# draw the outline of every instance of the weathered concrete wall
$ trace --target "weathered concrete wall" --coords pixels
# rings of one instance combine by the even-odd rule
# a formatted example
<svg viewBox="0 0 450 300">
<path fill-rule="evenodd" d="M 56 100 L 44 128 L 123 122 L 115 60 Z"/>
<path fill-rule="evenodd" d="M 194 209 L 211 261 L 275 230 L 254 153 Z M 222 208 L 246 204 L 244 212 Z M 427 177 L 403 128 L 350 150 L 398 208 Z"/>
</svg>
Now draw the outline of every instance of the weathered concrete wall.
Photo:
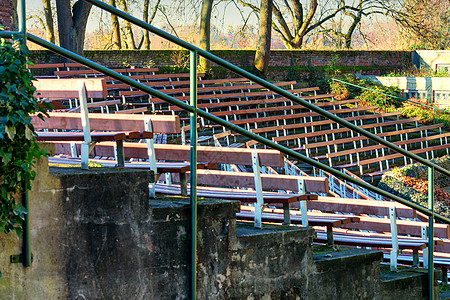
<svg viewBox="0 0 450 300">
<path fill-rule="evenodd" d="M 9 236 L 0 238 L 0 269 L 3 275 L 0 279 L 0 299 L 187 299 L 189 294 L 189 267 L 190 263 L 189 244 L 190 219 L 189 200 L 185 198 L 161 198 L 149 201 L 148 186 L 149 172 L 107 169 L 94 169 L 88 170 L 52 168 L 49 174 L 45 160 L 39 163 L 37 180 L 33 183 L 31 203 L 31 244 L 34 260 L 32 266 L 26 269 L 20 264 L 9 264 L 9 255 L 20 253 L 19 241 Z M 238 202 L 200 199 L 198 213 L 198 296 L 202 299 L 381 299 L 379 273 L 380 252 L 364 250 L 355 256 L 346 251 L 327 257 L 313 256 L 312 243 L 314 232 L 311 228 L 268 226 L 263 230 L 256 230 L 251 226 L 236 226 L 235 214 L 239 209 Z M 422 293 L 410 295 L 410 299 L 422 299 Z"/>
<path fill-rule="evenodd" d="M 414 65 L 418 68 L 429 68 L 433 70 L 436 70 L 438 66 L 450 66 L 450 50 L 417 50 L 413 52 L 412 60 Z"/>
</svg>

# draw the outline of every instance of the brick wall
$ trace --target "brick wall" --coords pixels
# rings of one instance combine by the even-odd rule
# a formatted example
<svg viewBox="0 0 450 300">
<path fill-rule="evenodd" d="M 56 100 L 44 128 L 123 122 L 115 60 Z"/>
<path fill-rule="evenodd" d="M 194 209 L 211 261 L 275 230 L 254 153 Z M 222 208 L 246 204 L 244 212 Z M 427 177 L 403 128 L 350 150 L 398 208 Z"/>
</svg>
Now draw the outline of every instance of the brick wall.
<svg viewBox="0 0 450 300">
<path fill-rule="evenodd" d="M 300 80 L 310 78 L 311 73 L 332 71 L 337 68 L 344 73 L 358 73 L 374 75 L 381 75 L 396 70 L 411 66 L 411 51 L 324 51 L 302 50 L 295 51 L 281 50 L 272 50 L 269 71 L 269 79 L 282 80 L 290 76 L 289 72 L 295 69 L 296 73 L 293 79 Z M 186 65 L 189 61 L 189 52 L 185 51 L 159 50 L 141 51 L 133 50 L 105 51 L 85 50 L 83 56 L 107 67 L 123 67 L 124 65 L 143 66 L 150 64 L 155 67 L 159 67 L 161 72 L 179 72 L 180 70 L 173 67 Z M 254 50 L 217 50 L 212 53 L 240 67 L 251 70 L 254 58 Z M 30 60 L 36 63 L 51 63 L 62 62 L 62 58 L 49 51 L 36 50 L 31 52 Z M 214 76 L 220 77 L 232 75 L 221 67 L 213 66 Z"/>
<path fill-rule="evenodd" d="M 0 24 L 4 26 L 5 26 L 5 30 L 11 30 L 12 28 L 12 10 L 10 0 L 0 0 Z"/>
</svg>

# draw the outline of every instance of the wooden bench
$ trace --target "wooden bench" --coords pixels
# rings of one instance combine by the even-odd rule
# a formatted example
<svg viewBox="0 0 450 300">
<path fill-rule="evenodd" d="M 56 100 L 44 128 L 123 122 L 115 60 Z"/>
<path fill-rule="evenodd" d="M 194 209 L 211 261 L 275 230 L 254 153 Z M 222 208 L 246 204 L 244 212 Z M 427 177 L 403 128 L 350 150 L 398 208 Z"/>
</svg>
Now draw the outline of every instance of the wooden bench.
<svg viewBox="0 0 450 300">
<path fill-rule="evenodd" d="M 396 154 L 385 155 L 385 156 L 362 160 L 358 161 L 357 164 L 360 168 L 361 175 L 365 175 L 362 172 L 362 167 L 365 165 L 369 165 L 374 163 L 380 163 L 380 167 L 380 171 L 387 170 L 389 169 L 388 161 L 403 157 L 404 155 L 400 153 L 394 153 Z M 445 144 L 441 145 L 433 146 L 421 149 L 409 150 L 407 150 L 411 153 L 417 154 L 426 153 L 428 159 L 428 153 L 430 152 L 442 150 L 447 150 L 447 152 L 450 145 L 450 144 Z M 382 164 L 379 162 L 383 162 L 382 161 L 386 162 L 388 168 L 384 169 L 383 170 Z"/>
<path fill-rule="evenodd" d="M 285 98 L 276 98 L 272 99 L 262 99 L 242 101 L 227 101 L 208 103 L 202 103 L 197 105 L 198 108 L 203 108 L 207 111 L 212 109 L 227 108 L 230 110 L 234 106 L 238 107 L 245 106 L 256 106 L 261 107 L 259 106 L 264 105 L 282 103 L 289 103 L 292 105 L 293 102 L 289 99 Z M 338 101 L 330 102 L 326 102 L 332 105 L 339 105 L 357 101 L 358 100 L 351 100 L 349 101 L 345 100 L 346 103 L 338 103 Z M 177 112 L 183 110 L 176 106 L 169 106 L 169 110 Z M 314 98 L 322 96 L 332 97 L 333 93 L 329 95 L 321 95 L 308 97 L 308 99 Z M 316 104 L 319 106 L 324 105 L 321 103 Z"/>
<path fill-rule="evenodd" d="M 352 222 L 358 222 L 358 217 L 341 217 L 336 215 L 332 217 L 324 215 L 320 215 L 308 212 L 308 225 L 313 226 L 324 226 L 328 229 L 329 228 L 338 227 L 344 224 Z M 279 224 L 284 224 L 284 220 L 283 216 L 279 213 L 270 213 L 265 210 L 262 217 L 263 222 Z M 251 221 L 254 215 L 254 210 L 241 210 L 241 212 L 236 214 L 237 221 Z M 298 225 L 303 225 L 303 221 L 300 215 L 291 215 L 290 220 L 291 224 Z M 307 203 L 313 202 L 312 200 Z M 243 208 L 243 206 L 240 207 Z"/>
<path fill-rule="evenodd" d="M 285 125 L 287 120 L 303 118 L 305 122 L 309 122 L 305 119 L 309 117 L 311 123 L 313 117 L 321 117 L 321 115 L 315 112 L 307 112 L 303 113 L 272 116 L 265 117 L 244 119 L 231 121 L 230 122 L 236 125 L 246 125 L 250 130 L 249 124 L 255 124 L 255 128 L 258 128 L 257 124 L 264 123 L 272 122 L 276 122 L 277 126 L 279 126 L 280 121 L 283 121 Z M 359 107 L 348 109 L 331 110 L 328 112 L 335 114 L 341 114 L 350 113 L 354 116 L 355 112 L 360 113 L 358 112 L 363 112 L 369 110 L 374 110 L 377 106 L 370 106 L 366 107 Z"/>
<path fill-rule="evenodd" d="M 336 152 L 332 153 L 327 153 L 324 157 L 328 159 L 331 165 L 332 161 L 332 158 L 343 156 L 350 156 L 350 163 L 353 163 L 352 159 L 352 154 L 356 154 L 357 165 L 359 165 L 359 155 L 364 152 L 371 151 L 385 150 L 388 148 L 383 145 L 373 145 L 371 146 L 367 146 L 362 148 L 358 148 L 341 151 Z M 407 150 L 407 145 L 412 144 L 420 143 L 424 149 L 428 148 L 423 146 L 423 143 L 426 142 L 439 139 L 441 140 L 445 137 L 447 145 L 447 138 L 450 136 L 450 133 L 443 133 L 445 134 L 440 134 L 419 138 L 403 140 L 404 141 L 391 142 L 398 146 L 404 146 Z M 316 157 L 315 157 L 317 160 L 323 157 Z M 388 163 L 386 169 L 390 169 Z M 407 161 L 405 156 L 405 166 Z M 370 159 L 368 163 L 372 163 Z M 363 174 L 361 168 L 360 173 Z M 384 161 L 383 159 L 378 162 Z M 385 157 L 384 155 L 380 157 Z"/>
<path fill-rule="evenodd" d="M 378 137 L 382 137 L 384 138 L 406 134 L 421 132 L 429 130 L 438 129 L 444 126 L 441 124 L 434 124 L 436 125 L 421 126 L 397 131 L 387 132 L 376 134 Z M 335 140 L 333 145 L 336 146 L 351 143 L 355 145 L 356 142 L 360 142 L 362 147 L 364 147 L 363 142 L 371 140 L 365 136 L 360 135 L 354 137 L 339 139 Z M 319 142 L 315 143 L 305 144 L 300 147 L 304 150 L 311 149 L 317 149 L 323 147 L 327 147 L 330 142 Z"/>
<path fill-rule="evenodd" d="M 49 119 L 42 120 L 38 115 L 32 116 L 32 123 L 35 129 L 51 129 L 74 130 L 83 130 L 83 142 L 81 145 L 81 155 L 82 161 L 81 166 L 84 170 L 88 168 L 88 158 L 92 147 L 97 141 L 92 139 L 91 130 L 98 131 L 114 131 L 125 132 L 125 137 L 130 134 L 126 132 L 148 132 L 147 134 L 141 133 L 146 142 L 148 157 L 150 159 L 151 169 L 156 171 L 156 161 L 154 157 L 153 139 L 145 137 L 150 134 L 157 133 L 180 133 L 180 127 L 179 118 L 175 116 L 114 115 L 106 114 L 88 114 L 87 99 L 88 95 L 92 94 L 96 95 L 99 94 L 104 95 L 105 91 L 105 79 L 86 79 L 58 80 L 59 84 L 54 80 L 37 80 L 40 93 L 50 97 L 59 97 L 63 94 L 70 97 L 79 97 L 81 105 L 81 113 L 48 113 Z M 123 139 L 118 139 L 119 135 L 95 133 L 94 137 L 104 140 L 108 138 L 116 142 L 115 155 L 120 166 L 124 166 L 124 160 Z M 52 137 L 51 142 L 56 138 L 65 141 L 72 135 L 69 133 L 65 133 L 64 138 L 60 135 Z M 72 141 L 79 141 L 81 134 L 74 134 Z M 87 87 L 92 87 L 92 91 L 88 92 Z M 47 138 L 50 138 L 47 133 Z"/>
<path fill-rule="evenodd" d="M 450 267 L 450 259 L 446 253 L 433 252 L 433 266 L 436 268 L 441 268 L 442 272 L 442 276 L 441 279 L 443 284 L 448 284 L 448 270 Z M 401 263 L 407 265 L 412 265 L 412 267 L 418 267 L 420 262 L 424 266 L 422 267 L 426 268 L 426 261 L 418 257 L 416 258 L 413 253 L 413 256 L 407 255 L 398 255 L 397 260 Z M 391 257 L 390 253 L 384 253 L 384 260 L 390 261 Z"/>
<path fill-rule="evenodd" d="M 272 112 L 282 112 L 285 114 L 293 114 L 297 111 L 302 110 L 306 110 L 305 106 L 297 104 L 289 105 L 281 105 L 268 107 L 250 108 L 243 108 L 242 105 L 248 105 L 247 101 L 241 103 L 241 105 L 236 105 L 237 110 L 232 110 L 232 115 L 236 121 L 238 115 L 252 115 L 262 113 L 265 115 Z M 230 116 L 230 111 L 221 111 L 217 112 L 209 112 L 216 116 L 221 117 L 225 116 L 226 117 Z M 323 107 L 334 106 L 335 102 L 324 102 L 316 104 L 316 106 Z M 355 103 L 360 100 L 356 99 L 350 100 Z M 350 103 L 350 101 L 347 102 Z"/>
<path fill-rule="evenodd" d="M 245 94 L 244 90 L 249 92 L 255 90 L 266 89 L 262 86 L 257 84 L 247 84 L 249 85 L 231 86 L 213 86 L 201 88 L 197 88 L 198 98 L 200 100 L 206 96 L 213 97 L 217 95 L 215 92 L 220 92 L 219 96 L 220 95 L 228 95 L 222 92 L 231 91 L 239 91 L 239 95 L 243 95 Z M 159 89 L 160 92 L 172 95 L 181 94 L 189 93 L 191 88 L 177 88 L 175 89 Z M 120 91 L 119 94 L 124 99 L 128 96 L 147 96 L 148 94 L 142 91 L 138 90 L 134 90 L 132 91 Z M 273 83 L 278 86 L 286 86 L 291 85 L 297 82 L 278 82 L 280 83 Z"/>
<path fill-rule="evenodd" d="M 311 128 L 312 131 L 316 127 L 320 127 L 326 125 L 334 126 L 332 125 L 337 123 L 331 120 L 320 120 L 322 121 L 306 122 L 296 123 L 284 125 L 263 127 L 260 128 L 250 129 L 253 133 L 263 133 L 267 134 L 271 132 L 276 132 L 279 137 L 278 131 L 283 131 L 283 135 L 287 135 L 289 130 L 295 130 L 301 128 Z M 378 120 L 380 118 L 384 119 L 386 117 L 397 116 L 401 114 L 398 112 L 392 112 L 394 113 L 371 114 L 364 115 L 352 117 L 342 118 L 345 120 L 351 122 L 360 122 L 364 120 L 370 120 L 374 119 Z M 341 126 L 338 123 L 337 126 Z"/>
<path fill-rule="evenodd" d="M 300 139 L 305 139 L 305 144 L 308 144 L 306 139 L 313 137 L 316 139 L 323 136 L 326 140 L 326 142 L 330 142 L 328 135 L 332 135 L 331 141 L 335 141 L 339 140 L 335 135 L 346 133 L 351 133 L 353 132 L 350 128 L 344 127 L 339 128 L 332 128 L 328 130 L 323 130 L 307 132 L 298 134 L 294 134 L 272 138 L 273 141 L 278 142 L 288 142 L 293 140 L 297 140 L 299 145 L 301 145 Z M 385 127 L 395 125 L 408 123 L 412 122 L 416 122 L 418 118 L 413 118 L 415 119 L 400 120 L 382 123 L 376 123 L 359 126 L 362 129 L 375 129 L 375 134 L 378 128 L 380 128 L 380 131 L 383 132 L 382 128 Z"/>
<path fill-rule="evenodd" d="M 219 79 L 201 80 L 197 81 L 197 86 L 206 87 L 207 85 L 230 84 L 242 82 L 249 82 L 249 79 L 245 78 L 231 78 L 227 79 Z M 166 89 L 169 87 L 173 89 L 177 86 L 190 86 L 190 80 L 184 80 L 182 81 L 155 81 L 141 82 L 145 85 L 153 87 L 156 86 L 163 87 Z M 128 84 L 124 83 L 110 83 L 106 85 L 108 90 L 113 90 L 117 89 L 118 90 L 127 88 L 129 89 L 133 87 Z"/>
<path fill-rule="evenodd" d="M 226 164 L 249 165 L 254 167 L 253 180 L 261 179 L 261 173 L 259 169 L 260 166 L 270 166 L 282 168 L 284 165 L 284 161 L 282 153 L 276 150 L 239 148 L 219 147 L 197 146 L 197 161 L 218 164 Z M 155 157 L 161 160 L 178 161 L 190 161 L 190 146 L 186 145 L 154 144 L 155 153 Z M 124 142 L 123 144 L 125 157 L 142 158 L 146 158 L 147 152 L 145 145 L 137 143 Z M 114 144 L 110 142 L 102 142 L 96 144 L 92 151 L 93 155 L 109 157 L 114 155 Z M 56 153 L 70 153 L 70 145 L 62 143 L 56 145 Z M 162 188 L 166 187 L 179 194 L 181 187 L 175 187 L 168 185 L 159 185 L 160 192 L 163 192 Z M 324 188 L 328 189 L 328 184 L 324 184 Z M 263 201 L 259 206 L 263 207 Z"/>
</svg>

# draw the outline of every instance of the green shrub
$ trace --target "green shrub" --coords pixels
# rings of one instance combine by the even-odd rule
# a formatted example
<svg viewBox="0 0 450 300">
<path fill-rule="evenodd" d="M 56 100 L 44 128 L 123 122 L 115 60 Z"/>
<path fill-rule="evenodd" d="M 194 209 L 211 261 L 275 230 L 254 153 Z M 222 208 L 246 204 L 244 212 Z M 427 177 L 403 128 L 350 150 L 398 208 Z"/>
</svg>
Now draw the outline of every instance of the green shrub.
<svg viewBox="0 0 450 300">
<path fill-rule="evenodd" d="M 365 87 L 375 91 L 370 91 L 366 90 L 359 95 L 359 99 L 369 104 L 376 105 L 381 108 L 385 108 L 385 104 L 389 108 L 397 108 L 401 106 L 403 102 L 403 100 L 396 97 L 400 97 L 400 90 L 396 87 L 387 87 L 385 86 L 373 84 Z M 389 97 L 384 94 L 395 96 L 393 97 Z"/>
<path fill-rule="evenodd" d="M 44 108 L 38 109 L 36 100 L 33 96 L 35 90 L 31 82 L 32 77 L 26 66 L 28 50 L 25 45 L 17 41 L 13 44 L 5 39 L 0 39 L 0 140 L 0 232 L 14 232 L 19 236 L 22 232 L 22 224 L 26 211 L 20 203 L 16 203 L 15 197 L 30 187 L 30 183 L 36 174 L 32 169 L 36 159 L 46 153 L 40 150 L 35 140 L 30 114 L 39 111 L 43 112 Z"/>
</svg>

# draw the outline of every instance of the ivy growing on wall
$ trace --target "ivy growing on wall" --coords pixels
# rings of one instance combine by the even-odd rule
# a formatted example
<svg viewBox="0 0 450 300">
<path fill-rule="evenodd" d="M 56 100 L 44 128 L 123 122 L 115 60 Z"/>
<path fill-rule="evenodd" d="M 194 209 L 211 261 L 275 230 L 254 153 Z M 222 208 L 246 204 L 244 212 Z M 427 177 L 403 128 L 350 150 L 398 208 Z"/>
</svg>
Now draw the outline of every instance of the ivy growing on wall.
<svg viewBox="0 0 450 300">
<path fill-rule="evenodd" d="M 37 145 L 31 120 L 30 114 L 39 112 L 43 118 L 44 108 L 38 108 L 37 101 L 33 96 L 35 89 L 31 82 L 32 77 L 27 68 L 27 60 L 28 50 L 24 44 L 16 40 L 12 42 L 5 39 L 0 39 L 0 232 L 10 233 L 14 232 L 19 236 L 22 232 L 22 225 L 26 210 L 20 203 L 20 194 L 30 187 L 30 182 L 36 176 L 32 166 L 40 156 L 46 153 Z"/>
</svg>

